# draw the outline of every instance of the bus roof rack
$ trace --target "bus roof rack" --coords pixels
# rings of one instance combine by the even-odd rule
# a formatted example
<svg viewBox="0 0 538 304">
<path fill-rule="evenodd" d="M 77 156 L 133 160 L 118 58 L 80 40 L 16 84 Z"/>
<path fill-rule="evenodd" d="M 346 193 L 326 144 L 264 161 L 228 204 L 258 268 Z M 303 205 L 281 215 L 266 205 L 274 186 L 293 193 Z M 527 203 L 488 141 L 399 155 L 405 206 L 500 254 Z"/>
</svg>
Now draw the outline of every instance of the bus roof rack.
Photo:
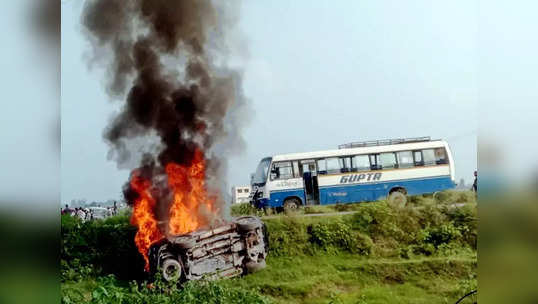
<svg viewBox="0 0 538 304">
<path fill-rule="evenodd" d="M 338 146 L 339 149 L 343 149 L 361 147 L 380 146 L 397 144 L 401 144 L 419 142 L 425 142 L 431 140 L 430 136 L 424 136 L 426 137 L 403 138 L 389 139 L 377 140 L 357 142 L 353 142 L 344 144 Z"/>
</svg>

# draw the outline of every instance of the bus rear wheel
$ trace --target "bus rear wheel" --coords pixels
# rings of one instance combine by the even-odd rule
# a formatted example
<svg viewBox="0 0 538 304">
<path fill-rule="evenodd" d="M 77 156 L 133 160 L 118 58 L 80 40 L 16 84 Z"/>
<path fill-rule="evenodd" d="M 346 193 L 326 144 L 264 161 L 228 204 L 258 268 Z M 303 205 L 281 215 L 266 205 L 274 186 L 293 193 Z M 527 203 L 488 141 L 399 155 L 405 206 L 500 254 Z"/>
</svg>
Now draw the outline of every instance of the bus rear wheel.
<svg viewBox="0 0 538 304">
<path fill-rule="evenodd" d="M 405 194 L 401 191 L 399 190 L 395 190 L 390 193 L 388 199 L 389 204 L 399 207 L 405 207 L 407 202 L 407 198 Z"/>
<path fill-rule="evenodd" d="M 283 205 L 284 211 L 294 211 L 298 209 L 300 205 L 300 201 L 296 198 L 289 198 L 285 200 Z"/>
</svg>

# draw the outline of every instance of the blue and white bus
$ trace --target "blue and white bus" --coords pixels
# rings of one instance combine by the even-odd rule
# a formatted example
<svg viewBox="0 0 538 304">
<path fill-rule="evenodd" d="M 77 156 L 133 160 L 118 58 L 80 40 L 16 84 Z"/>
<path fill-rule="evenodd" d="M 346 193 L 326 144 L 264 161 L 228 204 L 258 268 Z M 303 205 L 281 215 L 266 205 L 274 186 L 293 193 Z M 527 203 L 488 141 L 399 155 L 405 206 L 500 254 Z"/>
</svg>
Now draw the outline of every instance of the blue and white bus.
<svg viewBox="0 0 538 304">
<path fill-rule="evenodd" d="M 351 143 L 339 146 L 339 149 L 322 151 L 276 155 L 262 159 L 251 179 L 251 203 L 259 208 L 272 207 L 282 207 L 292 209 L 307 205 L 346 203 L 378 200 L 386 198 L 390 200 L 403 199 L 405 204 L 405 196 L 430 193 L 455 187 L 454 161 L 448 143 L 442 140 L 432 140 L 427 136 L 417 138 L 395 139 Z"/>
</svg>

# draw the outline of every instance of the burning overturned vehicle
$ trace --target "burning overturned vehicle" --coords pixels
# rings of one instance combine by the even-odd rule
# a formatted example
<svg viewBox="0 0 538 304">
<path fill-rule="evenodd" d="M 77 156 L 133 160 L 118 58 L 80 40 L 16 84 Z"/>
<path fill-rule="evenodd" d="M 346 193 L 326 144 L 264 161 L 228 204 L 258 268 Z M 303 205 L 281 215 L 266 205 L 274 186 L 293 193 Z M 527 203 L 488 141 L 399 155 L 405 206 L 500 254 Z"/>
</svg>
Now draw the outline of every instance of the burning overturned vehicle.
<svg viewBox="0 0 538 304">
<path fill-rule="evenodd" d="M 170 236 L 153 245 L 149 250 L 150 272 L 154 274 L 160 272 L 163 279 L 167 281 L 176 281 L 181 282 L 205 278 L 211 279 L 235 276 L 256 271 L 265 268 L 265 260 L 268 249 L 268 239 L 265 225 L 259 218 L 247 216 L 238 218 L 230 222 L 213 229 L 199 230 L 183 235 Z"/>
<path fill-rule="evenodd" d="M 138 228 L 134 241 L 145 262 L 145 270 L 152 275 L 160 274 L 164 280 L 181 282 L 205 278 L 212 279 L 237 276 L 264 268 L 268 247 L 268 239 L 265 225 L 259 218 L 250 216 L 239 217 L 232 220 L 225 220 L 222 211 L 226 206 L 207 186 L 205 175 L 207 162 L 199 149 L 193 156 L 190 164 L 168 164 L 165 169 L 165 187 L 160 182 L 154 169 L 141 168 L 132 172 L 129 182 L 124 190 L 124 194 L 133 207 L 131 223 Z"/>
</svg>

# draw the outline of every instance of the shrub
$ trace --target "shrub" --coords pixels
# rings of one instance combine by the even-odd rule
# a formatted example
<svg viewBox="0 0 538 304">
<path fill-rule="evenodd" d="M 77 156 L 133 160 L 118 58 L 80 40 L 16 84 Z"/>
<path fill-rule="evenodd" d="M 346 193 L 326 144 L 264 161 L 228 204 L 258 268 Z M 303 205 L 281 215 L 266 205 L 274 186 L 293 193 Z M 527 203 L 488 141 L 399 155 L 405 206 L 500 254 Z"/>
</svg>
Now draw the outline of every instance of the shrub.
<svg viewBox="0 0 538 304">
<path fill-rule="evenodd" d="M 319 250 L 326 252 L 335 252 L 339 251 L 356 252 L 357 248 L 355 234 L 350 225 L 340 219 L 326 218 L 315 220 L 308 220 L 298 217 L 283 217 L 283 218 L 268 220 L 266 222 L 269 233 L 270 255 L 281 256 L 290 256 L 302 254 L 310 255 L 315 253 Z"/>
<path fill-rule="evenodd" d="M 309 236 L 307 232 L 307 226 L 301 219 L 294 217 L 285 217 L 266 221 L 269 234 L 269 238 L 270 254 L 278 256 L 286 256 L 301 254 L 311 254 L 313 250 L 309 242 Z"/>
<path fill-rule="evenodd" d="M 434 194 L 435 201 L 439 204 L 451 204 L 472 203 L 476 203 L 476 196 L 474 192 L 470 191 L 460 191 L 448 190 L 446 191 L 438 192 Z"/>
<path fill-rule="evenodd" d="M 105 220 L 82 222 L 77 217 L 62 216 L 61 221 L 61 240 L 62 244 L 61 249 L 62 270 L 63 280 L 69 279 L 71 276 L 68 271 L 69 267 L 79 272 L 83 271 L 84 267 L 92 267 L 92 274 L 111 273 L 123 279 L 140 279 L 145 277 L 146 275 L 143 271 L 144 262 L 137 249 L 134 242 L 134 237 L 137 229 L 129 224 L 129 220 L 127 216 L 122 216 L 112 217 Z"/>
<path fill-rule="evenodd" d="M 231 207 L 231 215 L 234 216 L 240 216 L 251 215 L 262 216 L 264 215 L 264 211 L 256 208 L 249 203 L 241 203 L 237 204 L 233 204 Z"/>
<path fill-rule="evenodd" d="M 402 235 L 402 232 L 397 225 L 397 213 L 395 213 L 395 207 L 390 206 L 385 202 L 365 204 L 360 208 L 359 208 L 352 218 L 352 224 L 354 228 L 361 232 L 368 234 L 371 238 L 375 240 L 382 237 L 396 237 Z"/>
<path fill-rule="evenodd" d="M 353 236 L 350 226 L 340 221 L 333 221 L 335 222 L 323 223 L 319 223 L 309 226 L 308 230 L 310 235 L 310 242 L 317 245 L 321 249 L 325 251 L 335 251 L 342 250 L 352 252 L 356 252 L 356 241 Z"/>
<path fill-rule="evenodd" d="M 124 286 L 113 276 L 99 277 L 97 286 L 91 293 L 87 301 L 84 295 L 75 288 L 62 288 L 62 304 L 71 304 L 87 303 L 98 304 L 142 304 L 149 303 L 162 304 L 183 303 L 188 304 L 217 303 L 247 303 L 258 304 L 270 303 L 269 300 L 254 292 L 237 287 L 227 285 L 217 282 L 207 282 L 203 281 L 191 282 L 184 284 L 182 288 L 178 289 L 176 285 L 159 282 L 151 287 L 144 283 L 139 285 L 133 282 L 128 286 Z"/>
<path fill-rule="evenodd" d="M 460 231 L 450 223 L 436 227 L 429 227 L 423 230 L 421 234 L 421 238 L 422 242 L 434 245 L 437 249 L 440 245 L 449 243 L 452 241 L 459 239 L 461 235 Z"/>
<path fill-rule="evenodd" d="M 468 246 L 473 249 L 477 250 L 477 233 L 478 225 L 476 205 L 468 205 L 458 208 L 451 208 L 446 211 L 448 219 L 453 222 L 454 226 L 459 230 L 462 236 L 462 241 Z"/>
<path fill-rule="evenodd" d="M 357 252 L 358 254 L 368 256 L 372 254 L 372 249 L 373 251 L 374 244 L 371 238 L 367 235 L 359 232 L 357 235 L 356 242 Z"/>
<path fill-rule="evenodd" d="M 388 204 L 384 202 L 379 202 L 361 205 L 348 221 L 354 229 L 367 236 L 374 242 L 372 252 L 382 256 L 398 256 L 406 258 L 416 254 L 430 255 L 437 252 L 444 254 L 463 249 L 462 245 L 476 250 L 476 239 L 477 233 L 476 222 L 476 205 L 468 203 L 464 206 L 438 205 L 431 199 L 427 197 L 419 198 L 420 206 L 402 208 Z M 444 195 L 459 195 L 458 191 Z"/>
<path fill-rule="evenodd" d="M 408 204 L 415 206 L 420 206 L 434 202 L 433 196 L 430 194 L 422 194 L 424 195 L 420 195 L 408 196 L 407 200 L 408 202 Z"/>
</svg>

